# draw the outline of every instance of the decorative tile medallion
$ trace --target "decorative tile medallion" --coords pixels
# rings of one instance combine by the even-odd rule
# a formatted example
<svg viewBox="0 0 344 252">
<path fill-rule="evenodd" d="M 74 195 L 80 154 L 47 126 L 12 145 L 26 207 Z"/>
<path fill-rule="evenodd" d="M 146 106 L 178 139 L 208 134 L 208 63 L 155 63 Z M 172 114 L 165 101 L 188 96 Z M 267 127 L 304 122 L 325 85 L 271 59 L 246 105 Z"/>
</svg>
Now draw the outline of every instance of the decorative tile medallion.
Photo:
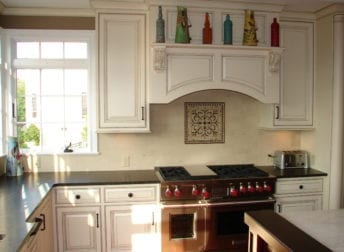
<svg viewBox="0 0 344 252">
<path fill-rule="evenodd" d="M 186 144 L 199 144 L 220 143 L 224 143 L 225 132 L 224 125 L 225 120 L 224 116 L 225 104 L 221 102 L 187 102 L 184 104 L 185 108 L 185 122 L 184 135 Z"/>
</svg>

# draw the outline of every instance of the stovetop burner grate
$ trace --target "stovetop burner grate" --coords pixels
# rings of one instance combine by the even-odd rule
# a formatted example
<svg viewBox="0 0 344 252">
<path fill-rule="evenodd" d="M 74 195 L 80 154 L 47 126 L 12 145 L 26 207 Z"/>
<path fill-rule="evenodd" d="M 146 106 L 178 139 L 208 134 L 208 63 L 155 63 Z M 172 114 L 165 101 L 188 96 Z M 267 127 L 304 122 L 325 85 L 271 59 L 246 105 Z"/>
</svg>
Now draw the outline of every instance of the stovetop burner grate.
<svg viewBox="0 0 344 252">
<path fill-rule="evenodd" d="M 243 178 L 262 177 L 269 177 L 268 173 L 265 172 L 257 168 L 252 164 L 241 164 L 239 165 L 212 165 L 207 167 L 211 169 L 211 170 L 215 172 L 220 178 Z"/>
<path fill-rule="evenodd" d="M 185 180 L 190 179 L 191 176 L 184 167 L 178 166 L 171 166 L 169 167 L 158 167 L 159 171 L 161 175 L 164 180 L 169 181 Z"/>
</svg>

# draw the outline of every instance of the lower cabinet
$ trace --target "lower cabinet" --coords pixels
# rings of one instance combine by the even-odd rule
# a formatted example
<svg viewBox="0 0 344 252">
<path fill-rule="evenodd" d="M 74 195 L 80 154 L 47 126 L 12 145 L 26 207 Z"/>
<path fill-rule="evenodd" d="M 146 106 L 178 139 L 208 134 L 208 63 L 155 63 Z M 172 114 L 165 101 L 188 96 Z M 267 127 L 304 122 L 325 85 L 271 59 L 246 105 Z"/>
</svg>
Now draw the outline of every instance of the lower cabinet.
<svg viewBox="0 0 344 252">
<path fill-rule="evenodd" d="M 55 188 L 55 214 L 57 219 L 56 223 L 57 245 L 57 252 L 70 252 L 74 251 L 91 252 L 99 251 L 114 252 L 131 251 L 140 252 L 144 252 L 148 251 L 153 252 L 161 250 L 160 245 L 159 225 L 160 221 L 158 203 L 158 184 L 130 184 L 130 185 L 82 187 L 78 186 L 62 187 Z"/>
<path fill-rule="evenodd" d="M 101 251 L 101 241 L 100 218 L 100 207 L 93 207 L 80 206 L 76 207 L 58 207 L 56 211 L 57 215 L 57 224 L 58 246 L 58 252 L 66 251 L 81 251 L 94 252 Z"/>
<path fill-rule="evenodd" d="M 156 223 L 156 218 L 155 207 L 151 205 L 132 205 L 130 206 L 106 206 L 105 210 L 106 234 L 106 251 L 110 252 L 127 251 L 147 251 L 147 247 L 151 251 L 159 251 L 159 243 L 157 242 Z"/>
<path fill-rule="evenodd" d="M 275 209 L 276 212 L 281 213 L 303 211 L 322 210 L 323 192 L 323 178 L 315 177 L 308 177 L 306 178 L 299 178 L 277 179 L 276 186 L 276 192 L 274 196 L 276 200 Z"/>
<path fill-rule="evenodd" d="M 18 251 L 21 252 L 41 252 L 54 251 L 54 234 L 53 227 L 54 229 L 53 223 L 52 200 L 50 195 L 48 195 L 41 205 L 37 208 L 28 220 L 30 222 L 34 223 L 34 226 L 31 232 Z"/>
</svg>

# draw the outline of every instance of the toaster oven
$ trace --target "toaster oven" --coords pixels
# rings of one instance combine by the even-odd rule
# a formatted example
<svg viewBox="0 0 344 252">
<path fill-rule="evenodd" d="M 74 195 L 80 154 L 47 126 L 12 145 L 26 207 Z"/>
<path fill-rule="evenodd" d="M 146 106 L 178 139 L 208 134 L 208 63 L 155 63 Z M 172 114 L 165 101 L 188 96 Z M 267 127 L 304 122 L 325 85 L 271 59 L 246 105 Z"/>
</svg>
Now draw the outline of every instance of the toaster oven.
<svg viewBox="0 0 344 252">
<path fill-rule="evenodd" d="M 275 151 L 274 157 L 273 158 L 274 162 L 273 162 L 275 166 L 281 169 L 290 168 L 309 168 L 309 155 L 307 151 L 299 150 L 295 150 L 293 151 Z"/>
</svg>

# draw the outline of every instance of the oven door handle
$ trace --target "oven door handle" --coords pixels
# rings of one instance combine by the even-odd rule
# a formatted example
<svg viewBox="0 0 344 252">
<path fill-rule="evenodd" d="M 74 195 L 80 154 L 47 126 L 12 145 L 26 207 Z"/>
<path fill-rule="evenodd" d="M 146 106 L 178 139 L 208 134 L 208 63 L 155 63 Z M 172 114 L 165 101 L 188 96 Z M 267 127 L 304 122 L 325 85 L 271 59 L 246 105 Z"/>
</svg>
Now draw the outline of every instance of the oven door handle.
<svg viewBox="0 0 344 252">
<path fill-rule="evenodd" d="M 250 205 L 260 203 L 275 203 L 276 201 L 275 199 L 269 198 L 270 199 L 258 200 L 241 201 L 221 202 L 208 202 L 206 206 L 211 206 L 209 207 L 216 206 L 220 206 L 237 205 Z"/>
<path fill-rule="evenodd" d="M 242 204 L 248 205 L 260 203 L 275 203 L 276 201 L 275 199 L 271 198 L 267 199 L 261 200 L 256 200 L 236 201 L 226 201 L 218 202 L 204 201 L 185 203 L 176 202 L 170 203 L 172 202 L 166 203 L 162 203 L 161 206 L 162 209 L 167 208 L 176 208 L 176 207 L 180 208 L 197 207 L 209 207 L 237 205 L 244 205 Z"/>
</svg>

